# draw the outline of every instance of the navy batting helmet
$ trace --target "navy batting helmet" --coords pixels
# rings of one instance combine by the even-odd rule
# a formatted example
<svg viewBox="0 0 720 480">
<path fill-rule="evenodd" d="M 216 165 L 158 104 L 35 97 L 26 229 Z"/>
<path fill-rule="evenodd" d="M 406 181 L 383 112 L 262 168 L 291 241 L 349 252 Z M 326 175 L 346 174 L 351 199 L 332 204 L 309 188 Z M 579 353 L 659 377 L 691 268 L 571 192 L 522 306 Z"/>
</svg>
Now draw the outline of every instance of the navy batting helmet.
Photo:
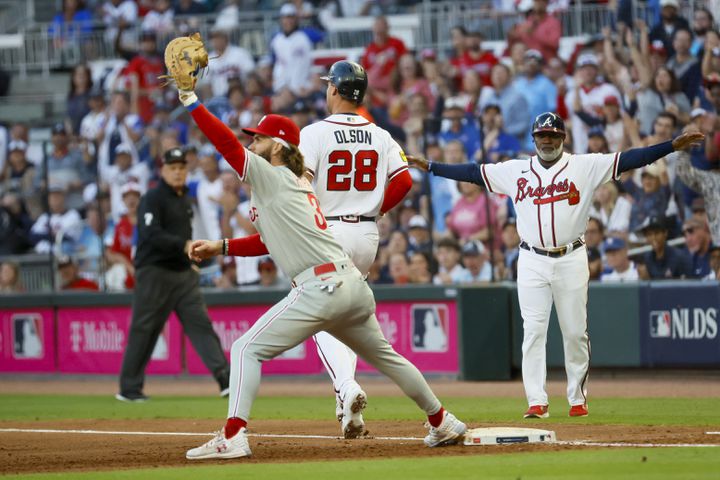
<svg viewBox="0 0 720 480">
<path fill-rule="evenodd" d="M 337 88 L 341 97 L 355 102 L 358 104 L 362 103 L 368 83 L 367 75 L 363 67 L 357 63 L 348 61 L 338 61 L 332 65 L 327 76 L 321 78 L 327 81 Z"/>
<path fill-rule="evenodd" d="M 565 125 L 563 119 L 555 113 L 549 112 L 545 112 L 536 117 L 532 127 L 532 133 L 533 135 L 540 132 L 553 132 L 561 134 L 564 136 L 566 134 Z"/>
</svg>

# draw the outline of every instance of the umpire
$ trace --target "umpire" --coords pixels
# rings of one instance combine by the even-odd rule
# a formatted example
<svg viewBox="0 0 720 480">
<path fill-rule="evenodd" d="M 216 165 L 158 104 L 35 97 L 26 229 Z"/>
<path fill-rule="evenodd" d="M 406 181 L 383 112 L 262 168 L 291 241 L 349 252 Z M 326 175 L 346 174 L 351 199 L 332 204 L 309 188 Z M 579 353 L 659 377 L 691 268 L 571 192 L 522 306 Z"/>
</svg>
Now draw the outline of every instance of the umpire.
<svg viewBox="0 0 720 480">
<path fill-rule="evenodd" d="M 143 392 L 145 370 L 156 342 L 170 313 L 174 310 L 193 346 L 218 383 L 223 397 L 228 393 L 229 366 L 221 347 L 219 339 L 212 327 L 199 286 L 199 276 L 189 260 L 186 251 L 191 242 L 191 232 L 192 206 L 187 194 L 186 180 L 188 171 L 184 152 L 176 147 L 165 152 L 159 185 L 145 194 L 141 200 L 138 211 L 137 238 L 137 249 L 134 263 L 136 271 L 136 282 L 134 290 L 132 321 L 120 376 L 120 392 L 115 396 L 119 401 L 140 402 L 149 399 Z"/>
</svg>

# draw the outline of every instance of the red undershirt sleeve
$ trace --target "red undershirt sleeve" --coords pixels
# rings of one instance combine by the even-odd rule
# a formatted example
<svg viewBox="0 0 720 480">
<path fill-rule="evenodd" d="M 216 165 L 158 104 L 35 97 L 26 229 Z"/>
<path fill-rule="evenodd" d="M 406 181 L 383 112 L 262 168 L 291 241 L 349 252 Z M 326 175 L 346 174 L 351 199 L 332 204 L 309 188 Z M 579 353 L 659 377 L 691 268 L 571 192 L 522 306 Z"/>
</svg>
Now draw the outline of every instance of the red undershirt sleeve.
<svg viewBox="0 0 720 480">
<path fill-rule="evenodd" d="M 384 214 L 396 206 L 406 195 L 412 187 L 412 178 L 408 170 L 406 169 L 390 179 L 390 181 L 386 189 L 382 205 L 380 210 L 381 214 Z"/>
<path fill-rule="evenodd" d="M 235 256 L 252 257 L 256 256 L 267 255 L 269 252 L 266 246 L 262 241 L 260 234 L 258 233 L 247 237 L 230 239 L 228 242 L 228 256 Z"/>
<path fill-rule="evenodd" d="M 215 116 L 202 104 L 195 104 L 198 106 L 188 110 L 200 129 L 228 162 L 242 177 L 245 169 L 245 149 L 235 136 L 234 132 Z"/>
</svg>

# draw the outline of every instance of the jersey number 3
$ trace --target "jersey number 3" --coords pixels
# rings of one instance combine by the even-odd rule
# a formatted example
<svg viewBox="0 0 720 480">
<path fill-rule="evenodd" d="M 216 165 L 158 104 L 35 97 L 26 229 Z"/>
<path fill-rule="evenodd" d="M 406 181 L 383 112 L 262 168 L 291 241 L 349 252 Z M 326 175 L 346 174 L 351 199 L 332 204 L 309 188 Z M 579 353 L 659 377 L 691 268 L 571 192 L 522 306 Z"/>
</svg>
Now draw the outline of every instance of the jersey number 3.
<svg viewBox="0 0 720 480">
<path fill-rule="evenodd" d="M 353 186 L 356 191 L 371 191 L 375 189 L 377 185 L 377 175 L 378 155 L 377 151 L 371 150 L 361 150 L 357 152 L 353 158 L 352 152 L 345 150 L 335 150 L 330 154 L 328 159 L 330 166 L 328 170 L 327 185 L 327 191 L 349 191 Z"/>
<path fill-rule="evenodd" d="M 316 196 L 311 193 L 307 193 L 308 200 L 311 205 L 315 210 L 315 214 L 314 216 L 316 225 L 322 230 L 327 229 L 327 223 L 321 210 L 319 202 Z"/>
</svg>

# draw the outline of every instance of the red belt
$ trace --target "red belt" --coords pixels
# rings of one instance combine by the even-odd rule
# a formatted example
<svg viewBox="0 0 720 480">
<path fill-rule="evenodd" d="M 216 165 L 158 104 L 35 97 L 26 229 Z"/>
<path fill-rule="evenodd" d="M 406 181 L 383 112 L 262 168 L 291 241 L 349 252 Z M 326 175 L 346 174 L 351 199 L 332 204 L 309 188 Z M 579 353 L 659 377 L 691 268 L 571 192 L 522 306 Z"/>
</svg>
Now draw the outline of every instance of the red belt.
<svg viewBox="0 0 720 480">
<path fill-rule="evenodd" d="M 316 276 L 337 271 L 335 264 L 331 262 L 331 263 L 322 264 L 322 265 L 315 266 L 313 270 Z"/>
</svg>

